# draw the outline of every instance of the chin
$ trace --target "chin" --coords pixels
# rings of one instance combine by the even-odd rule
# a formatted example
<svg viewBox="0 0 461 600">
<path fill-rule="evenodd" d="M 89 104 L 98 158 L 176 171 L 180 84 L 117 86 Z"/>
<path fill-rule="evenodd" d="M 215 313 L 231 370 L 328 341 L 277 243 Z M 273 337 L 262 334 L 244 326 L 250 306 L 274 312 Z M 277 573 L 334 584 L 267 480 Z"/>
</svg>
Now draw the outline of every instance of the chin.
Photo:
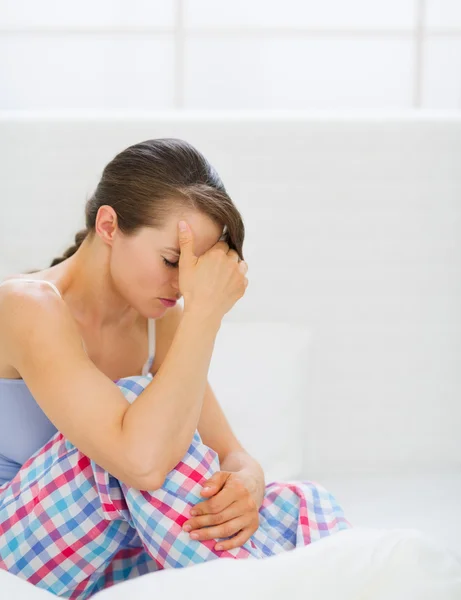
<svg viewBox="0 0 461 600">
<path fill-rule="evenodd" d="M 166 308 L 160 302 L 158 306 L 153 307 L 152 302 L 148 304 L 144 304 L 136 309 L 141 316 L 146 319 L 151 318 L 155 319 L 164 315 Z"/>
<path fill-rule="evenodd" d="M 158 318 L 164 316 L 165 312 L 166 312 L 168 311 L 168 307 L 164 306 L 158 299 L 155 299 L 153 303 L 155 303 L 155 308 L 151 306 L 149 308 L 143 316 L 147 318 Z"/>
</svg>

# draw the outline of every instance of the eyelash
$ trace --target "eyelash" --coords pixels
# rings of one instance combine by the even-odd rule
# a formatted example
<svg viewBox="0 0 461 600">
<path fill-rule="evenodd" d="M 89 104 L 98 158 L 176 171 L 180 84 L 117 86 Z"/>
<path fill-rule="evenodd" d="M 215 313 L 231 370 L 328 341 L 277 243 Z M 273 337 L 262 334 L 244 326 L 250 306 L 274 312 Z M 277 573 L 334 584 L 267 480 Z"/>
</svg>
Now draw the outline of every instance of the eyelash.
<svg viewBox="0 0 461 600">
<path fill-rule="evenodd" d="M 176 268 L 178 265 L 178 263 L 173 263 L 164 258 L 163 257 L 164 264 L 168 267 L 172 268 Z"/>
</svg>

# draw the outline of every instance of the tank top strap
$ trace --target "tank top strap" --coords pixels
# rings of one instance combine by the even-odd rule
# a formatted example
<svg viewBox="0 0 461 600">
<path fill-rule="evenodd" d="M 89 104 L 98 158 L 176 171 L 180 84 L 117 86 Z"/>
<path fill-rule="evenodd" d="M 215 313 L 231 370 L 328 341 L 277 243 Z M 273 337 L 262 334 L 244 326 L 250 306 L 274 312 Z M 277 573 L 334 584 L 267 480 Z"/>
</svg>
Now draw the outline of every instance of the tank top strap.
<svg viewBox="0 0 461 600">
<path fill-rule="evenodd" d="M 43 282 L 51 286 L 53 290 L 54 290 L 62 300 L 62 296 L 55 284 L 51 282 L 46 280 L 27 278 L 14 278 L 12 279 L 8 279 L 0 283 L 0 286 L 9 281 L 17 281 L 38 282 Z"/>
<path fill-rule="evenodd" d="M 154 360 L 155 350 L 155 319 L 149 318 L 148 321 L 148 357 L 143 367 L 142 371 L 142 375 L 147 376 L 152 366 Z"/>
</svg>

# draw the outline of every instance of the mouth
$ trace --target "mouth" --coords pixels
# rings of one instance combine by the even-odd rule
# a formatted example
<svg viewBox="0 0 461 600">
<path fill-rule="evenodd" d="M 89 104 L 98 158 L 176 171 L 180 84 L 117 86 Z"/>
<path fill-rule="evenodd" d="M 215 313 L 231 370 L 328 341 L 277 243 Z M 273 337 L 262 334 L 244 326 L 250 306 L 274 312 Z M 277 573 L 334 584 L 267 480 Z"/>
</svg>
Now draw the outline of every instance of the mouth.
<svg viewBox="0 0 461 600">
<path fill-rule="evenodd" d="M 162 303 L 163 304 L 168 307 L 172 307 L 175 306 L 176 302 L 176 299 L 159 298 L 159 299 Z"/>
</svg>

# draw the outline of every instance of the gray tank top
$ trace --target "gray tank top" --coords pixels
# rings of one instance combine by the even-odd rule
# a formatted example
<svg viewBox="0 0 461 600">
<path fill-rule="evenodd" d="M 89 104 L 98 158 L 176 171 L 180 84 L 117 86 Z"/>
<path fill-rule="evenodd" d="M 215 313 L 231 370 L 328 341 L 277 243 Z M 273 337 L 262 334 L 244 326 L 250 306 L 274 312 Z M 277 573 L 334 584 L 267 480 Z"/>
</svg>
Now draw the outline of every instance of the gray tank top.
<svg viewBox="0 0 461 600">
<path fill-rule="evenodd" d="M 11 480 L 26 461 L 58 431 L 40 408 L 22 379 L 16 379 L 0 378 L 0 486 Z M 142 375 L 147 376 L 153 363 L 155 351 L 155 319 L 148 319 L 148 357 L 142 369 Z M 22 281 L 42 281 L 50 285 L 58 295 L 62 297 L 56 286 L 52 283 L 45 280 L 18 278 Z"/>
</svg>

